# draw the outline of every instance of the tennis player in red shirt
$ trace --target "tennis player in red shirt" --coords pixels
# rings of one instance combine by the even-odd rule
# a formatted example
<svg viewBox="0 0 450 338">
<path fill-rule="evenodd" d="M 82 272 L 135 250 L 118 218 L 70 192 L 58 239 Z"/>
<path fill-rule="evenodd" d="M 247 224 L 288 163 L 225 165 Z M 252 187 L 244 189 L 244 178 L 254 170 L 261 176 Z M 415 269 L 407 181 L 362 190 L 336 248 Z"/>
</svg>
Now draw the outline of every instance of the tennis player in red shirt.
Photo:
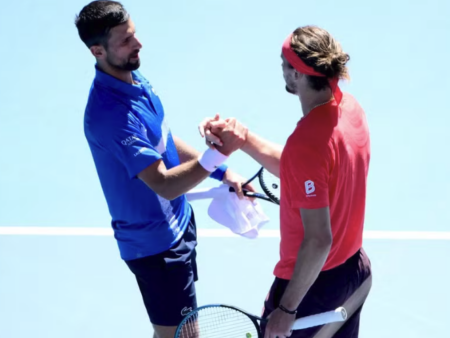
<svg viewBox="0 0 450 338">
<path fill-rule="evenodd" d="M 358 337 L 360 313 L 371 286 L 371 269 L 370 262 L 362 246 L 366 198 L 366 190 L 370 156 L 370 138 L 365 113 L 354 97 L 339 90 L 338 81 L 349 77 L 346 65 L 349 58 L 340 45 L 327 31 L 315 26 L 306 26 L 297 29 L 287 37 L 282 46 L 282 67 L 287 92 L 299 97 L 303 115 L 288 138 L 284 149 L 256 135 L 234 119 L 221 120 L 219 116 L 204 121 L 200 126 L 200 133 L 220 151 L 226 151 L 227 143 L 239 132 L 247 138 L 241 149 L 281 179 L 280 228 L 281 233 L 280 259 L 274 270 L 275 280 L 265 301 L 263 317 L 269 317 L 269 322 L 263 329 L 265 338 L 300 337 L 326 337 L 353 338 Z M 345 322 L 291 332 L 291 328 L 296 318 L 332 310 L 342 305 L 347 309 L 349 317 Z"/>
</svg>

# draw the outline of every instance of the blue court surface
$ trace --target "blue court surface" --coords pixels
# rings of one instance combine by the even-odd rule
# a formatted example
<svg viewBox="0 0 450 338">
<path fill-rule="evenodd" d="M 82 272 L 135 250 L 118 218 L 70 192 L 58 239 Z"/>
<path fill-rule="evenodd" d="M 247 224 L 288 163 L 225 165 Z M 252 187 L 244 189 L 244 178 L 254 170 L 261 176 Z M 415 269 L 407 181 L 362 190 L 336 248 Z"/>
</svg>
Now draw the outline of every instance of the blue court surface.
<svg viewBox="0 0 450 338">
<path fill-rule="evenodd" d="M 109 236 L 0 236 L 0 252 L 1 280 L 0 299 L 1 337 L 21 338 L 30 337 L 48 338 L 59 337 L 151 337 L 151 332 L 135 281 L 125 266 L 118 258 L 113 238 Z M 449 241 L 366 239 L 365 247 L 372 260 L 374 275 L 373 289 L 363 312 L 361 327 L 361 337 L 445 337 L 448 330 L 446 323 L 450 298 L 448 290 L 448 259 L 450 252 Z M 261 238 L 254 241 L 239 238 L 199 237 L 199 267 L 200 278 L 197 287 L 200 304 L 220 302 L 236 305 L 256 314 L 261 313 L 262 303 L 272 280 L 271 269 L 276 262 L 278 240 L 274 238 Z"/>
<path fill-rule="evenodd" d="M 299 101 L 285 92 L 280 57 L 282 40 L 296 27 L 308 24 L 318 25 L 330 31 L 350 55 L 349 69 L 351 81 L 340 86 L 354 95 L 365 109 L 371 131 L 372 156 L 367 197 L 365 247 L 373 266 L 373 287 L 362 314 L 361 337 L 448 337 L 450 230 L 450 194 L 448 138 L 449 113 L 445 103 L 448 96 L 450 48 L 448 42 L 450 5 L 448 1 L 379 1 L 363 2 L 354 0 L 310 2 L 294 1 L 164 1 L 123 1 L 130 13 L 143 46 L 141 71 L 156 89 L 162 100 L 172 132 L 199 150 L 206 148 L 197 131 L 197 125 L 205 117 L 219 112 L 225 117 L 236 117 L 257 133 L 283 145 L 301 115 Z M 83 131 L 83 113 L 94 72 L 94 59 L 79 39 L 73 22 L 76 14 L 87 1 L 8 1 L 2 4 L 0 90 L 0 338 L 151 337 L 152 331 L 134 278 L 122 261 L 110 229 L 110 219 Z M 278 258 L 278 208 L 264 202 L 263 207 L 270 219 L 259 238 L 253 240 L 230 235 L 229 231 L 210 219 L 207 214 L 208 201 L 195 201 L 193 205 L 199 230 L 198 262 L 200 279 L 197 286 L 199 304 L 228 303 L 260 315 L 265 296 L 273 279 L 272 271 Z M 258 170 L 258 163 L 237 152 L 228 161 L 229 167 L 247 178 Z M 199 186 L 208 187 L 218 182 L 208 179 Z"/>
</svg>

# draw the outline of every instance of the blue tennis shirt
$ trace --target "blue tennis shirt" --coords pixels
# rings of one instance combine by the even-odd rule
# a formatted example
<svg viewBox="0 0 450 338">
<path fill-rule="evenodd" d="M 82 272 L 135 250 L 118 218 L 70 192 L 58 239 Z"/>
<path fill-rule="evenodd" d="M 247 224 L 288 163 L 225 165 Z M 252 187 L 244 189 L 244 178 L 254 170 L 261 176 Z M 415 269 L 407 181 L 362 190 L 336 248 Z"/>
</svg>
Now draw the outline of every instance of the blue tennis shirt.
<svg viewBox="0 0 450 338">
<path fill-rule="evenodd" d="M 181 238 L 191 218 L 191 208 L 184 195 L 172 200 L 165 199 L 155 193 L 143 182 L 136 175 L 157 160 L 162 159 L 168 169 L 177 166 L 180 162 L 173 138 L 167 123 L 162 103 L 149 82 L 137 71 L 132 72 L 133 79 L 139 84 L 128 84 L 105 73 L 96 67 L 96 74 L 89 95 L 84 118 L 84 130 L 110 214 L 112 218 L 111 222 L 122 259 L 129 260 L 159 253 L 168 249 Z M 222 167 L 219 173 L 214 173 L 220 181 L 226 168 Z"/>
</svg>

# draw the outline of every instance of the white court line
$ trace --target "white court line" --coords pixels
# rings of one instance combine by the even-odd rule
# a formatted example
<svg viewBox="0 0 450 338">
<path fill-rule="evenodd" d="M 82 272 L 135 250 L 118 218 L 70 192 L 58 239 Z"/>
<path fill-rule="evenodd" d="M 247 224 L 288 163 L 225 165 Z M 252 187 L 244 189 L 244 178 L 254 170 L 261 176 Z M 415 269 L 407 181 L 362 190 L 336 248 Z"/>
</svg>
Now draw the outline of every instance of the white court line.
<svg viewBox="0 0 450 338">
<path fill-rule="evenodd" d="M 113 232 L 111 228 L 99 228 L 77 227 L 0 227 L 0 235 L 28 235 L 61 236 L 113 236 Z M 450 232 L 412 231 L 368 231 L 364 231 L 364 239 L 378 239 L 401 240 L 450 240 Z M 198 237 L 213 237 L 220 238 L 224 237 L 231 238 L 240 236 L 233 234 L 229 229 L 198 229 Z M 279 238 L 279 230 L 260 230 L 260 237 L 265 238 Z"/>
</svg>

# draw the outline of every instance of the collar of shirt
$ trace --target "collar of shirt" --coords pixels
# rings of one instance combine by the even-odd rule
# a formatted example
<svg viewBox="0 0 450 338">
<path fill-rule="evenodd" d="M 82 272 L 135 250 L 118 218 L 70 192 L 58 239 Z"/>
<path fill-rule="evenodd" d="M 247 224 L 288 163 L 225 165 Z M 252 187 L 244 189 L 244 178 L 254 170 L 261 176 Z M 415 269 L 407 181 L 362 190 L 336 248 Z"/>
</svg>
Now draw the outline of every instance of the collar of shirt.
<svg viewBox="0 0 450 338">
<path fill-rule="evenodd" d="M 129 96 L 137 98 L 143 94 L 145 94 L 146 89 L 144 85 L 148 83 L 144 78 L 140 76 L 138 72 L 132 72 L 132 78 L 138 82 L 138 84 L 130 84 L 116 78 L 106 73 L 99 69 L 97 65 L 95 67 L 96 74 L 95 75 L 95 81 L 99 83 L 104 86 L 114 89 L 123 93 Z"/>
</svg>

